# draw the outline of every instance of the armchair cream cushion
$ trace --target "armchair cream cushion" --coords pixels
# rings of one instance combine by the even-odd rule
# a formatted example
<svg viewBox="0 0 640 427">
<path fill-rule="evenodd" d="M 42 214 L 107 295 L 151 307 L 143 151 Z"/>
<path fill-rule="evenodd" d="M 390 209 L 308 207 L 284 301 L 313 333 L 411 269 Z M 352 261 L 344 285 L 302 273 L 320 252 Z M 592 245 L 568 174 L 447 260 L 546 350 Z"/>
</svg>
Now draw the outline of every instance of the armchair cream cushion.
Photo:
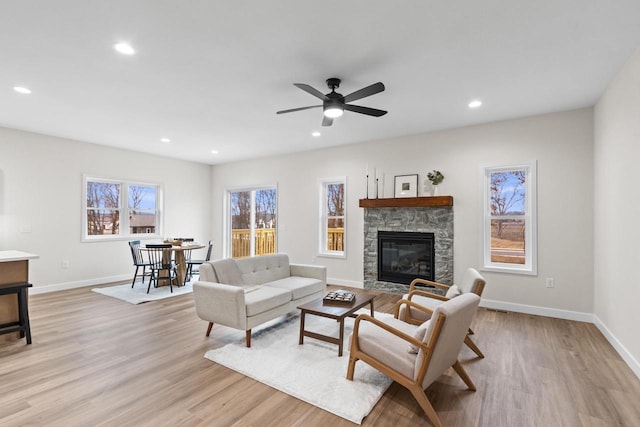
<svg viewBox="0 0 640 427">
<path fill-rule="evenodd" d="M 446 298 L 451 299 L 460 295 L 462 293 L 461 292 L 460 288 L 456 285 L 454 284 L 448 289 L 445 295 Z"/>
<path fill-rule="evenodd" d="M 427 320 L 417 327 L 413 333 L 414 338 L 415 338 L 419 341 L 423 342 L 427 331 L 430 324 L 430 320 Z M 418 353 L 419 349 L 418 347 L 411 343 L 409 343 L 408 350 L 409 353 L 416 354 Z"/>
</svg>

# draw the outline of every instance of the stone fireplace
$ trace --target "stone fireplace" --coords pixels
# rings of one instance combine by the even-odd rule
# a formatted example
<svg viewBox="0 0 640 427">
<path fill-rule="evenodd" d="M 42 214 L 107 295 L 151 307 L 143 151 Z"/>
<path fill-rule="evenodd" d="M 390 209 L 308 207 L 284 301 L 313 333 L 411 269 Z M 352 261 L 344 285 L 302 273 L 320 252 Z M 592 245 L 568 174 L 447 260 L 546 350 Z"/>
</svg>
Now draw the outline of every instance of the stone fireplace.
<svg viewBox="0 0 640 427">
<path fill-rule="evenodd" d="M 433 281 L 452 285 L 453 276 L 453 201 L 451 196 L 441 196 L 439 197 L 423 197 L 403 199 L 364 199 L 360 200 L 360 206 L 365 208 L 364 215 L 364 288 L 374 290 L 397 293 L 406 293 L 409 286 L 396 278 L 380 280 L 379 275 L 378 257 L 379 247 L 378 235 L 380 231 L 389 232 L 433 233 Z M 419 272 L 421 265 L 417 261 L 416 267 Z"/>
</svg>

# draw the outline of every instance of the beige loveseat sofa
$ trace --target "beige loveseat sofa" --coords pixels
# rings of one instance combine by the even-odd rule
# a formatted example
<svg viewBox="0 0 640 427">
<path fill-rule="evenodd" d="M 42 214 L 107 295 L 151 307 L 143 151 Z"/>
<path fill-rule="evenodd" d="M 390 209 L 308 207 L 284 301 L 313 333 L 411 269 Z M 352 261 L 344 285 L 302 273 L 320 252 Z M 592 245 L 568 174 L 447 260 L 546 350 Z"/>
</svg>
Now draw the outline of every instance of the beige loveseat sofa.
<svg viewBox="0 0 640 427">
<path fill-rule="evenodd" d="M 251 328 L 295 310 L 300 305 L 324 296 L 326 288 L 326 267 L 312 265 L 290 264 L 288 254 L 274 254 L 262 256 L 238 259 L 223 259 L 202 263 L 199 280 L 192 286 L 197 315 L 209 323 L 206 335 L 209 336 L 214 323 L 246 331 L 246 346 L 251 347 Z"/>
</svg>

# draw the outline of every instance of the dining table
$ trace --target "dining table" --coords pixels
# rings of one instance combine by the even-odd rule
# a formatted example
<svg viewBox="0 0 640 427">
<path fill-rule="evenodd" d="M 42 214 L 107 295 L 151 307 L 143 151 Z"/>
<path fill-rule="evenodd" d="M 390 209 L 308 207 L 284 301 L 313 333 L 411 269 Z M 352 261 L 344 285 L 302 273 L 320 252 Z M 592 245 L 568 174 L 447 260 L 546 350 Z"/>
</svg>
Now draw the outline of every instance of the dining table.
<svg viewBox="0 0 640 427">
<path fill-rule="evenodd" d="M 172 244 L 171 248 L 167 248 L 163 253 L 163 262 L 169 263 L 171 259 L 174 259 L 176 265 L 177 279 L 177 285 L 181 286 L 185 283 L 185 279 L 187 272 L 187 260 L 184 252 L 205 248 L 206 246 L 202 244 L 193 242 L 184 242 L 180 245 Z M 145 247 L 139 248 L 144 251 L 148 249 Z"/>
</svg>

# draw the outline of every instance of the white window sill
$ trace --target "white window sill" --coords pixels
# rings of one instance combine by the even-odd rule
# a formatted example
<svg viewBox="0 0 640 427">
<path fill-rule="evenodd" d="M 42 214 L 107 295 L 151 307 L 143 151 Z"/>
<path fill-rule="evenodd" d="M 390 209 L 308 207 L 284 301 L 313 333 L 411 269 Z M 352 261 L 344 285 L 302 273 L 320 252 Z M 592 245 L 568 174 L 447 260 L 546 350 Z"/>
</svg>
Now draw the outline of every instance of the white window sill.
<svg viewBox="0 0 640 427">
<path fill-rule="evenodd" d="M 481 271 L 503 273 L 512 274 L 527 275 L 536 276 L 538 272 L 530 268 L 523 267 L 519 268 L 518 267 L 502 266 L 485 266 L 480 269 Z"/>
<path fill-rule="evenodd" d="M 328 252 L 324 253 L 318 253 L 316 257 L 327 258 L 346 259 L 346 254 L 343 252 L 336 252 L 334 253 Z"/>
</svg>

